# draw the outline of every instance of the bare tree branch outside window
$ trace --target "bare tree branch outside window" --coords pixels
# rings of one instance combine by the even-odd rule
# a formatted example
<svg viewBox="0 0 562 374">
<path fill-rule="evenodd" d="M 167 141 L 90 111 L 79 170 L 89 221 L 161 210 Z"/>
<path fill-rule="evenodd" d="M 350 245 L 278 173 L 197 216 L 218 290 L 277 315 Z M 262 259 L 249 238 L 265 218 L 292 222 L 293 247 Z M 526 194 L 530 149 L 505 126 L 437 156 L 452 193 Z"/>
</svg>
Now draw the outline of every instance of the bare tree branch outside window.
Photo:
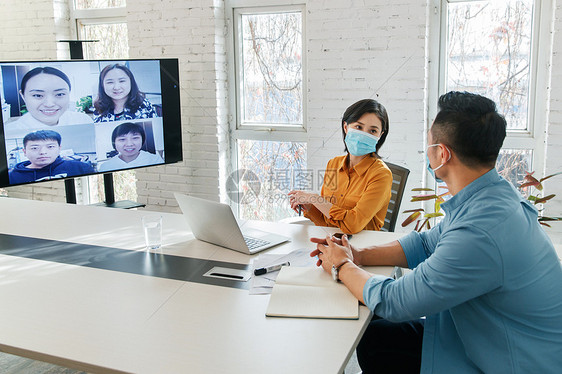
<svg viewBox="0 0 562 374">
<path fill-rule="evenodd" d="M 125 7 L 126 5 L 126 0 L 74 0 L 75 8 L 78 9 L 99 9 L 104 8 Z"/>
<path fill-rule="evenodd" d="M 447 90 L 468 91 L 484 95 L 492 99 L 499 105 L 499 111 L 505 115 L 510 130 L 528 130 L 529 77 L 530 71 L 533 0 L 495 1 L 473 1 L 449 3 L 448 8 Z"/>
<path fill-rule="evenodd" d="M 243 95 L 242 122 L 246 124 L 302 124 L 303 119 L 302 106 L 302 21 L 300 12 L 288 13 L 242 15 L 243 80 L 242 85 Z"/>
<path fill-rule="evenodd" d="M 242 64 L 240 88 L 239 106 L 241 125 L 303 126 L 303 74 L 302 51 L 302 16 L 300 11 L 284 11 L 275 13 L 241 14 L 241 37 L 239 41 Z M 274 221 L 296 214 L 290 209 L 287 194 L 291 189 L 304 189 L 311 190 L 318 187 L 312 171 L 306 170 L 306 143 L 286 141 L 262 141 L 241 139 L 237 142 L 238 171 L 232 174 L 237 181 L 232 185 L 238 190 L 232 195 L 247 194 L 239 200 L 239 213 L 241 218 Z"/>
<path fill-rule="evenodd" d="M 238 140 L 238 159 L 239 169 L 250 170 L 257 176 L 260 183 L 259 191 L 252 191 L 257 194 L 244 201 L 239 208 L 240 218 L 247 219 L 276 221 L 296 214 L 289 207 L 287 192 L 293 189 L 313 190 L 318 186 L 312 171 L 306 170 L 306 143 Z M 238 183 L 238 187 L 242 193 L 253 186 L 247 186 L 241 178 Z"/>
<path fill-rule="evenodd" d="M 490 1 L 474 1 L 452 2 L 448 4 L 448 34 L 446 91 L 454 90 L 471 92 L 483 95 L 495 101 L 499 110 L 506 118 L 508 125 L 508 131 L 529 131 L 529 94 L 532 28 L 533 0 L 492 0 Z M 532 149 L 501 149 L 496 166 L 497 171 L 516 186 L 525 178 L 525 171 L 532 171 Z"/>
</svg>

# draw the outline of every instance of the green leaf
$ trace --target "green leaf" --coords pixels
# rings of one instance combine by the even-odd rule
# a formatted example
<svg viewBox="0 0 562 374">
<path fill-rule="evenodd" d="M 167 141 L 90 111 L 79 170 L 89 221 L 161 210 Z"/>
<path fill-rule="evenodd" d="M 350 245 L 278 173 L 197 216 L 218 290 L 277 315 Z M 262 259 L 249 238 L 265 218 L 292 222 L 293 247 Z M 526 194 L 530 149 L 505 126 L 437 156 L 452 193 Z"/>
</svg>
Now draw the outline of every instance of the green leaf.
<svg viewBox="0 0 562 374">
<path fill-rule="evenodd" d="M 415 221 L 421 214 L 422 213 L 418 211 L 413 213 L 408 217 L 406 219 L 401 225 L 403 227 L 405 227 Z"/>
<path fill-rule="evenodd" d="M 425 218 L 433 218 L 437 217 L 444 216 L 444 214 L 439 212 L 434 212 L 436 213 L 429 213 L 424 215 Z"/>
<path fill-rule="evenodd" d="M 410 213 L 419 211 L 420 212 L 424 211 L 424 209 L 422 208 L 418 208 L 420 209 L 416 209 L 406 210 L 401 213 Z"/>
<path fill-rule="evenodd" d="M 533 172 L 529 173 L 528 172 L 524 178 L 524 182 L 523 184 L 519 186 L 519 188 L 523 188 L 525 187 L 532 186 L 542 191 L 543 187 L 539 181 L 534 177 L 531 175 L 535 173 Z"/>
<path fill-rule="evenodd" d="M 543 181 L 558 175 L 562 174 L 562 172 L 557 172 L 559 173 L 552 174 L 542 178 L 538 181 L 542 182 L 543 182 Z"/>
<path fill-rule="evenodd" d="M 550 194 L 550 195 L 540 198 L 536 199 L 534 202 L 534 204 L 538 204 L 543 203 L 555 197 L 557 195 L 553 194 Z"/>
<path fill-rule="evenodd" d="M 421 201 L 425 201 L 430 200 L 437 198 L 437 195 L 433 194 L 429 194 L 431 195 L 417 195 L 412 197 L 411 202 Z"/>
<path fill-rule="evenodd" d="M 434 190 L 430 188 L 414 188 L 410 190 L 413 191 L 431 191 L 433 192 Z"/>
<path fill-rule="evenodd" d="M 540 186 L 540 182 L 536 181 L 530 181 L 532 182 L 527 182 L 520 185 L 519 188 L 523 188 L 531 186 L 536 187 Z M 542 187 L 541 188 L 542 190 Z"/>
<path fill-rule="evenodd" d="M 440 195 L 435 201 L 434 211 L 437 212 L 441 211 L 440 210 L 440 206 L 443 202 L 444 204 L 444 200 Z"/>
<path fill-rule="evenodd" d="M 542 216 L 544 217 L 539 217 L 538 220 L 539 222 L 546 221 L 562 221 L 562 217 L 550 217 Z"/>
</svg>

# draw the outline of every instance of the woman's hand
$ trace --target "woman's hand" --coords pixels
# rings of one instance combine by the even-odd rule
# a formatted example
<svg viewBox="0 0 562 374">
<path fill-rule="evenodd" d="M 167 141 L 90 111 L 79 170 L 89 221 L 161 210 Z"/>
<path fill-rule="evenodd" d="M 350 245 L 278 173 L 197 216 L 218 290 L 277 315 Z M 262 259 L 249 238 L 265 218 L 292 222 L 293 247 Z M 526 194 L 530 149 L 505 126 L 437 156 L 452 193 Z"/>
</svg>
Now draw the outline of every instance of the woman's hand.
<svg viewBox="0 0 562 374">
<path fill-rule="evenodd" d="M 343 235 L 341 240 L 336 238 L 329 234 L 326 238 L 310 238 L 311 242 L 316 243 L 318 247 L 310 253 L 310 257 L 318 256 L 317 266 L 322 266 L 324 270 L 330 273 L 333 265 L 340 265 L 346 258 L 354 261 L 353 252 L 354 252 L 348 240 L 347 235 Z"/>
<path fill-rule="evenodd" d="M 304 191 L 296 190 L 291 190 L 288 194 L 291 207 L 295 212 L 299 213 L 299 206 L 304 210 L 308 211 L 313 203 L 318 201 L 320 196 L 314 193 Z"/>
</svg>

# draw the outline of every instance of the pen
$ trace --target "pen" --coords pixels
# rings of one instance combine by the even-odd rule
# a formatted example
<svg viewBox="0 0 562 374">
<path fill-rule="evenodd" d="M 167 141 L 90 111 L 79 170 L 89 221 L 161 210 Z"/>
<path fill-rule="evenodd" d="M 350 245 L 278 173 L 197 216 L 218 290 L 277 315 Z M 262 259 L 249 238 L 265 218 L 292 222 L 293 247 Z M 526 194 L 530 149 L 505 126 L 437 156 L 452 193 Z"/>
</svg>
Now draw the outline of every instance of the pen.
<svg viewBox="0 0 562 374">
<path fill-rule="evenodd" d="M 291 263 L 287 261 L 287 262 L 280 264 L 267 267 L 265 267 L 257 269 L 254 270 L 254 275 L 262 275 L 267 273 L 276 271 L 281 269 L 282 266 L 289 266 L 290 264 Z"/>
<path fill-rule="evenodd" d="M 302 206 L 300 205 L 298 205 L 298 215 L 301 216 L 302 210 Z"/>
</svg>

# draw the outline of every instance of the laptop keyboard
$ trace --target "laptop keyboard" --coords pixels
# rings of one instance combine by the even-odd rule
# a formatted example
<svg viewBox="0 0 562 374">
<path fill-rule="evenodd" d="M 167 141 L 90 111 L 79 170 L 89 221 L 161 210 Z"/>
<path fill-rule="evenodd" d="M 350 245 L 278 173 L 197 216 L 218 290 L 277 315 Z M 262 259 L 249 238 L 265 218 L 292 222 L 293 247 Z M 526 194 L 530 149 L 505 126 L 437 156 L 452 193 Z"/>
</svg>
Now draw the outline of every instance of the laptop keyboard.
<svg viewBox="0 0 562 374">
<path fill-rule="evenodd" d="M 244 241 L 245 239 L 246 244 L 250 250 L 257 249 L 255 248 L 261 247 L 270 243 L 269 241 L 264 240 L 246 236 L 244 236 Z"/>
</svg>

